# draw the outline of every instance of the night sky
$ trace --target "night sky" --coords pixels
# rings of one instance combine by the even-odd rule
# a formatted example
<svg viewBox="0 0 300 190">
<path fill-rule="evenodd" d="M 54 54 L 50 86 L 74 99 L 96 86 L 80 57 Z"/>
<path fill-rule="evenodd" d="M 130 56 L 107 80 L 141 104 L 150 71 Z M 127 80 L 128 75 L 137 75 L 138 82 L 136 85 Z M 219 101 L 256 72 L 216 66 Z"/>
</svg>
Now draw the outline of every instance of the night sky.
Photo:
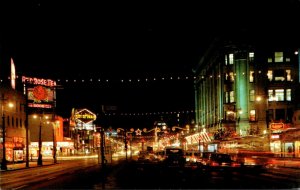
<svg viewBox="0 0 300 190">
<path fill-rule="evenodd" d="M 274 40 L 280 35 L 283 40 L 298 37 L 294 40 L 299 43 L 299 30 L 297 26 L 299 22 L 299 1 L 294 0 L 274 1 L 227 1 L 227 3 L 218 0 L 193 2 L 173 1 L 125 1 L 122 2 L 104 1 L 94 2 L 90 1 L 13 1 L 1 2 L 1 23 L 0 38 L 2 46 L 14 60 L 18 74 L 23 75 L 55 79 L 72 78 L 78 79 L 94 77 L 107 78 L 111 81 L 123 79 L 155 77 L 192 75 L 192 70 L 196 65 L 204 51 L 215 37 L 228 35 L 239 36 L 247 34 L 249 39 L 259 39 L 261 43 Z M 194 99 L 193 82 L 189 80 L 179 80 L 175 82 L 163 82 L 135 83 L 131 85 L 111 82 L 107 85 L 62 85 L 61 89 L 57 91 L 57 111 L 64 116 L 70 115 L 72 107 L 85 107 L 99 112 L 101 105 L 115 105 L 122 112 L 147 112 L 189 110 L 194 108 Z"/>
</svg>

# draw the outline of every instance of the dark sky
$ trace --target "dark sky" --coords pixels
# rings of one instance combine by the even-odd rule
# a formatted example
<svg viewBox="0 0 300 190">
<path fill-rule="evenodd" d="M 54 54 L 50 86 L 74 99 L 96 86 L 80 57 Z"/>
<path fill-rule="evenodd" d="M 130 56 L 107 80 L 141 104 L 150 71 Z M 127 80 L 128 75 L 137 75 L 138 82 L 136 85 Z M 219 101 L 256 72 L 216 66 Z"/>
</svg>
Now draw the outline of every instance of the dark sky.
<svg viewBox="0 0 300 190">
<path fill-rule="evenodd" d="M 57 79 L 58 78 L 78 79 L 93 77 L 108 77 L 112 80 L 139 78 L 186 75 L 190 76 L 193 68 L 197 63 L 210 42 L 217 36 L 223 36 L 228 34 L 241 35 L 246 31 L 252 36 L 263 41 L 275 39 L 280 35 L 289 33 L 288 37 L 299 36 L 299 30 L 296 29 L 299 22 L 299 1 L 295 0 L 271 1 L 223 1 L 217 0 L 207 1 L 117 1 L 18 1 L 12 0 L 1 4 L 1 23 L 0 38 L 1 42 L 14 59 L 18 73 L 24 75 Z M 57 102 L 59 111 L 64 114 L 69 113 L 71 107 L 99 107 L 104 104 L 119 106 L 122 111 L 135 112 L 178 110 L 186 110 L 194 107 L 193 86 L 192 81 L 188 80 L 178 82 L 136 83 L 129 85 L 111 83 L 105 86 L 94 85 L 68 85 L 64 84 L 57 94 L 58 98 Z"/>
</svg>

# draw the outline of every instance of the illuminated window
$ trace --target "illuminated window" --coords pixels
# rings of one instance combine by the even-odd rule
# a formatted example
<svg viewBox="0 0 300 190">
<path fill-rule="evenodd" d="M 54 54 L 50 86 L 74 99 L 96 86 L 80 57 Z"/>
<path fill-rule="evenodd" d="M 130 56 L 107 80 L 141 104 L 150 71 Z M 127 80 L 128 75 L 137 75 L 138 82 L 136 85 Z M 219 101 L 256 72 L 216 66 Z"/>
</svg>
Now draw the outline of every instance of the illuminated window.
<svg viewBox="0 0 300 190">
<path fill-rule="evenodd" d="M 254 110 L 250 110 L 250 116 L 249 120 L 251 121 L 255 121 L 256 119 L 256 111 Z"/>
<path fill-rule="evenodd" d="M 268 70 L 267 76 L 269 81 L 272 81 L 273 77 L 273 71 L 272 70 Z"/>
<path fill-rule="evenodd" d="M 228 92 L 225 92 L 225 103 L 229 103 L 229 96 Z"/>
<path fill-rule="evenodd" d="M 228 65 L 228 62 L 227 55 L 225 55 L 225 65 Z"/>
<path fill-rule="evenodd" d="M 286 70 L 286 79 L 287 81 L 291 81 L 291 70 Z"/>
<path fill-rule="evenodd" d="M 254 61 L 254 52 L 249 52 L 249 61 L 252 61 L 250 62 Z"/>
<path fill-rule="evenodd" d="M 249 83 L 250 82 L 254 82 L 254 71 L 250 71 Z"/>
<path fill-rule="evenodd" d="M 276 64 L 278 62 L 283 62 L 283 52 L 275 52 L 274 57 L 275 55 L 275 60 Z"/>
<path fill-rule="evenodd" d="M 234 93 L 234 91 L 230 91 L 230 103 L 231 103 L 235 102 Z"/>
<path fill-rule="evenodd" d="M 275 99 L 278 101 L 284 101 L 284 89 L 275 89 Z"/>
<path fill-rule="evenodd" d="M 291 89 L 286 89 L 286 101 L 291 101 Z"/>
<path fill-rule="evenodd" d="M 250 90 L 249 95 L 250 101 L 255 101 L 255 90 Z"/>
<path fill-rule="evenodd" d="M 229 54 L 229 63 L 230 65 L 234 64 L 234 58 L 233 54 Z"/>
<path fill-rule="evenodd" d="M 268 63 L 272 63 L 272 58 L 268 58 Z"/>
<path fill-rule="evenodd" d="M 285 80 L 285 76 L 286 72 L 282 69 L 278 69 L 273 71 L 274 79 L 276 81 L 284 81 Z"/>
<path fill-rule="evenodd" d="M 273 90 L 268 90 L 268 101 L 273 101 L 274 100 L 273 95 Z"/>
<path fill-rule="evenodd" d="M 234 73 L 232 72 L 229 73 L 229 78 L 232 83 L 234 80 Z"/>
<path fill-rule="evenodd" d="M 287 62 L 290 62 L 290 58 L 285 58 L 286 63 Z"/>
</svg>

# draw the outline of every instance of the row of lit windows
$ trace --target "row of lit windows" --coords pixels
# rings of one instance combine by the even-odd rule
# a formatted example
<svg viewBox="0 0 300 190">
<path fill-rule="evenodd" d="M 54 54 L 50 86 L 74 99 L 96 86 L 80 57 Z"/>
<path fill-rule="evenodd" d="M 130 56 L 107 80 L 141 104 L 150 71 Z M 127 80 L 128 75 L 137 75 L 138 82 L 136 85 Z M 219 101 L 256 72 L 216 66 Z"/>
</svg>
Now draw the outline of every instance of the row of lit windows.
<svg viewBox="0 0 300 190">
<path fill-rule="evenodd" d="M 291 89 L 269 89 L 268 92 L 268 101 L 292 101 L 292 97 L 291 99 L 292 94 Z M 250 90 L 250 94 L 249 95 L 250 101 L 256 101 L 255 90 Z"/>
<path fill-rule="evenodd" d="M 289 109 L 269 109 L 269 113 L 267 117 L 268 117 L 270 121 L 273 120 L 277 121 L 282 120 L 282 121 L 291 120 L 291 118 L 293 114 L 293 110 Z M 230 111 L 226 111 L 226 120 L 232 121 L 236 121 L 238 114 L 237 112 Z M 257 116 L 256 111 L 257 110 L 253 109 L 249 111 L 249 121 L 257 121 Z"/>
<path fill-rule="evenodd" d="M 292 94 L 291 89 L 269 89 L 268 92 L 268 101 L 292 101 Z M 225 92 L 225 103 L 234 103 L 235 101 L 235 92 L 233 91 L 227 91 L 229 92 Z M 255 90 L 250 90 L 249 95 L 249 97 L 251 102 L 256 101 Z"/>
<path fill-rule="evenodd" d="M 282 52 L 274 52 L 274 56 L 272 57 L 268 57 L 267 62 L 270 63 L 274 63 L 272 62 L 278 63 L 289 62 L 291 61 L 290 57 L 284 57 L 284 53 Z M 229 54 L 225 55 L 225 65 L 230 65 L 234 64 L 234 54 L 230 53 L 232 54 Z M 249 52 L 248 54 L 248 58 L 251 63 L 254 59 L 254 52 Z M 295 55 L 299 54 L 297 53 L 299 52 L 295 51 Z"/>
<path fill-rule="evenodd" d="M 279 69 L 275 70 L 268 70 L 267 76 L 269 81 L 293 81 L 291 75 L 291 70 L 289 69 L 284 70 L 282 69 Z M 235 75 L 234 72 L 228 72 L 230 73 L 226 73 L 225 78 L 226 82 L 227 81 L 233 82 L 234 80 Z M 249 78 L 249 82 L 255 82 L 255 78 L 254 71 L 250 71 Z"/>
</svg>

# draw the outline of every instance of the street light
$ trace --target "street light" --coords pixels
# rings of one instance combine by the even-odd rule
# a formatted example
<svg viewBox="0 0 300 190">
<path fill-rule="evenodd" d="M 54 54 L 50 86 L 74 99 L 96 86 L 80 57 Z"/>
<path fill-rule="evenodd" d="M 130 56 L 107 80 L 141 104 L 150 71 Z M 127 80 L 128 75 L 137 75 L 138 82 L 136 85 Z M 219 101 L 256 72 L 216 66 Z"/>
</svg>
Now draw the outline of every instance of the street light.
<svg viewBox="0 0 300 190">
<path fill-rule="evenodd" d="M 7 170 L 7 166 L 6 153 L 6 149 L 5 144 L 6 140 L 5 138 L 6 134 L 5 121 L 4 106 L 4 102 L 6 99 L 4 97 L 4 93 L 2 96 L 2 104 L 1 108 L 2 114 L 2 128 L 3 144 L 3 156 L 1 165 L 1 169 L 3 170 Z M 12 105 L 14 104 L 10 103 L 8 105 L 10 108 L 14 106 Z"/>
<path fill-rule="evenodd" d="M 59 121 L 54 121 L 53 123 L 52 121 L 53 129 L 53 160 L 56 165 L 57 161 L 57 154 L 56 156 L 57 150 L 57 140 L 56 131 L 59 126 Z"/>
<path fill-rule="evenodd" d="M 42 151 L 41 153 L 42 145 L 42 117 L 44 116 L 40 115 L 39 118 L 39 134 L 38 149 L 38 156 L 37 165 L 41 166 L 43 165 L 42 160 Z M 35 118 L 37 118 L 37 115 L 32 116 Z M 48 116 L 46 116 L 46 119 L 48 119 Z"/>
<path fill-rule="evenodd" d="M 176 126 L 174 126 L 172 127 L 172 131 L 175 131 L 176 129 L 180 129 L 184 131 L 188 131 L 186 132 L 189 133 L 190 127 L 189 125 L 185 125 L 187 126 L 184 128 Z"/>
<path fill-rule="evenodd" d="M 127 134 L 129 133 L 133 133 L 134 131 L 134 130 L 132 127 L 128 133 L 127 130 L 128 129 L 118 128 L 117 129 L 117 133 L 119 133 L 121 131 L 125 132 L 124 133 L 124 140 L 125 148 L 126 160 L 127 162 L 127 148 L 128 150 L 127 143 Z M 130 147 L 131 149 L 131 146 Z"/>
<path fill-rule="evenodd" d="M 148 131 L 145 127 L 143 130 L 143 132 L 148 133 L 152 131 L 156 132 L 155 133 L 155 144 L 157 147 L 156 149 L 158 149 L 158 136 L 157 133 L 161 131 L 160 128 L 159 129 L 156 125 L 154 128 Z"/>
<path fill-rule="evenodd" d="M 269 121 L 269 100 L 272 101 L 273 101 L 274 97 L 273 99 L 273 96 L 271 96 L 270 99 L 267 97 L 265 98 L 266 104 L 265 116 L 266 118 L 265 117 L 266 121 L 266 128 L 263 133 L 266 134 L 267 134 L 268 146 L 269 152 L 271 149 L 271 143 L 270 145 L 271 141 L 270 137 Z M 256 101 L 260 102 L 262 99 L 261 95 L 260 97 L 259 95 L 256 99 Z"/>
</svg>

